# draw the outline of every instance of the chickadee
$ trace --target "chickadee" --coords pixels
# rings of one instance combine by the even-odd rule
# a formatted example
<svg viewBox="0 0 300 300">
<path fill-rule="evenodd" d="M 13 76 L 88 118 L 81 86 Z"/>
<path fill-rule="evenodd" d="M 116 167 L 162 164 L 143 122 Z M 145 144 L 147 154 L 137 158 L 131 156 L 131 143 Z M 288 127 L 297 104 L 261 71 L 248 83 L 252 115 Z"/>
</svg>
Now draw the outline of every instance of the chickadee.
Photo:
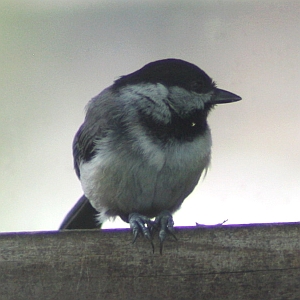
<svg viewBox="0 0 300 300">
<path fill-rule="evenodd" d="M 206 172 L 210 162 L 212 141 L 207 119 L 209 112 L 216 104 L 229 103 L 241 100 L 237 95 L 217 88 L 215 83 L 205 72 L 195 65 L 179 59 L 164 59 L 147 64 L 142 68 L 128 75 L 122 76 L 88 103 L 86 109 L 86 116 L 74 139 L 73 146 L 74 166 L 83 188 L 84 194 L 62 223 L 60 229 L 87 228 L 97 228 L 97 222 L 102 223 L 108 218 L 120 216 L 122 220 L 129 223 L 136 241 L 139 231 L 151 241 L 151 228 L 158 227 L 161 247 L 167 234 L 173 233 L 173 222 L 172 213 L 179 209 L 185 198 L 193 191 L 201 175 Z M 157 218 L 152 223 L 151 218 Z M 97 221 L 94 217 L 97 212 Z"/>
</svg>

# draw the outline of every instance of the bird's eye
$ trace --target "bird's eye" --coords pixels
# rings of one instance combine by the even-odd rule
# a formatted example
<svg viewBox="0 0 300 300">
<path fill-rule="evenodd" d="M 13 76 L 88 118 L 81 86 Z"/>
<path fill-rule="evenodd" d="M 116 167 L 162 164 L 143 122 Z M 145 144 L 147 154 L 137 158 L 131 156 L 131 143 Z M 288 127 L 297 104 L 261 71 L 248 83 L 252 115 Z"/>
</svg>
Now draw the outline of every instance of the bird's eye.
<svg viewBox="0 0 300 300">
<path fill-rule="evenodd" d="M 200 92 L 203 89 L 204 85 L 204 81 L 202 80 L 196 80 L 192 82 L 191 85 L 191 89 L 196 92 Z"/>
</svg>

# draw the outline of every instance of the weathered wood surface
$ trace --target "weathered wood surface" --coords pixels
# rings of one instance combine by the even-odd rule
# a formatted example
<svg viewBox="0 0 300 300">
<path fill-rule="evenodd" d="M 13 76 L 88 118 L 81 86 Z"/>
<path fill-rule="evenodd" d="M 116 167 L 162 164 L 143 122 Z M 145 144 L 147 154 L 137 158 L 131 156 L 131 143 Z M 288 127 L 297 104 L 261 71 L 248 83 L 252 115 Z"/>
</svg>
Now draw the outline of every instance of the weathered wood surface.
<svg viewBox="0 0 300 300">
<path fill-rule="evenodd" d="M 262 299 L 300 299 L 300 226 L 297 222 L 283 224 L 264 224 L 199 228 L 193 227 L 177 228 L 178 241 L 170 239 L 166 241 L 163 255 L 158 254 L 158 240 L 155 240 L 156 252 L 152 253 L 150 243 L 145 239 L 139 238 L 134 246 L 131 242 L 132 238 L 130 230 L 80 231 L 0 234 L 0 299 L 65 299 L 152 299 Z"/>
</svg>

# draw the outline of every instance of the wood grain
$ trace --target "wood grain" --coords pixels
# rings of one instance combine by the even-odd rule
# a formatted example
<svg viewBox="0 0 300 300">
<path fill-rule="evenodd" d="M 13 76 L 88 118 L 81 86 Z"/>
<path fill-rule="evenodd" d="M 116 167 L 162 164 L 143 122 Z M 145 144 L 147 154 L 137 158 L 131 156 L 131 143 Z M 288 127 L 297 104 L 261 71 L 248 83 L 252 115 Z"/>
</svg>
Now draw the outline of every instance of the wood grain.
<svg viewBox="0 0 300 300">
<path fill-rule="evenodd" d="M 122 299 L 265 299 L 300 299 L 300 223 L 287 223 L 283 224 L 260 224 L 198 228 L 194 227 L 175 228 L 178 241 L 169 238 L 165 243 L 163 255 L 159 254 L 159 241 L 154 239 L 156 250 L 153 255 L 149 241 L 140 237 L 135 244 L 131 244 L 132 238 L 131 230 L 83 230 L 55 232 L 16 233 L 0 233 L 0 299 Z"/>
</svg>

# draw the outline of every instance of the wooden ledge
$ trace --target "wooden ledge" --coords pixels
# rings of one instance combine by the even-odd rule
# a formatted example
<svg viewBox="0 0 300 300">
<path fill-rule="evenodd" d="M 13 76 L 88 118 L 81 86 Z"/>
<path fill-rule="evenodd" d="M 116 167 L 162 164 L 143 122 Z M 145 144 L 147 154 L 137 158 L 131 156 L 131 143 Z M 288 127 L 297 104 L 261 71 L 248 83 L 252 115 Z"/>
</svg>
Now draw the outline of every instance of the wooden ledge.
<svg viewBox="0 0 300 300">
<path fill-rule="evenodd" d="M 0 299 L 144 299 L 243 299 L 300 299 L 300 223 L 282 223 L 280 224 L 261 224 L 196 227 L 176 227 L 177 242 L 170 237 L 165 243 L 163 255 L 159 255 L 159 244 L 157 238 L 153 239 L 157 251 L 153 254 L 149 242 L 143 238 L 139 238 L 133 246 L 131 231 L 127 229 L 111 230 L 85 230 L 20 233 L 0 233 Z"/>
</svg>

